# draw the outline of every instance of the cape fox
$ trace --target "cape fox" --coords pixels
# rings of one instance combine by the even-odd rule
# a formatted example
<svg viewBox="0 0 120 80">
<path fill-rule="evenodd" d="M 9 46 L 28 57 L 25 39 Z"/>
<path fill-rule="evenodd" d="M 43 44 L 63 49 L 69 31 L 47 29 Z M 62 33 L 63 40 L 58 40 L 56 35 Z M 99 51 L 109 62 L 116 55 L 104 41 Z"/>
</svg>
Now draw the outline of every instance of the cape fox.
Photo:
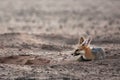
<svg viewBox="0 0 120 80">
<path fill-rule="evenodd" d="M 72 55 L 75 56 L 81 55 L 79 56 L 81 57 L 77 60 L 84 61 L 97 60 L 104 59 L 105 55 L 105 53 L 103 49 L 101 48 L 93 48 L 90 46 L 91 40 L 91 38 L 86 39 L 85 40 L 82 36 L 79 41 L 77 49 L 76 49 Z"/>
</svg>

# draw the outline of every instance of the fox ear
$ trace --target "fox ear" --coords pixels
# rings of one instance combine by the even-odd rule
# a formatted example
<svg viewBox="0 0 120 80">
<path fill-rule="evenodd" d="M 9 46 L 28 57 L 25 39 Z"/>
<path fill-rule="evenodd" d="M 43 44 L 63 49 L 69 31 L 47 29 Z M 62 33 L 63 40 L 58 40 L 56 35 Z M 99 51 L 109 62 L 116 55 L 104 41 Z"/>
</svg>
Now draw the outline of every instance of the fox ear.
<svg viewBox="0 0 120 80">
<path fill-rule="evenodd" d="M 82 36 L 79 40 L 79 44 L 82 44 L 85 40 Z"/>
<path fill-rule="evenodd" d="M 88 45 L 91 43 L 92 39 L 93 38 L 89 37 L 86 43 Z"/>
</svg>

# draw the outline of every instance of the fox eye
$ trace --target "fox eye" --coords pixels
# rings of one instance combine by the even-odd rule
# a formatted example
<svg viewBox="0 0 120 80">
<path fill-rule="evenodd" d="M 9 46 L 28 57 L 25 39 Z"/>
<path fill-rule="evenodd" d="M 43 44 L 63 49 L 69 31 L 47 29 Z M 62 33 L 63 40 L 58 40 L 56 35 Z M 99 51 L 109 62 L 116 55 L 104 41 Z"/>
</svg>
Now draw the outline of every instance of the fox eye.
<svg viewBox="0 0 120 80">
<path fill-rule="evenodd" d="M 79 51 L 79 49 L 76 49 L 76 51 Z"/>
<path fill-rule="evenodd" d="M 85 46 L 85 44 L 82 44 L 82 46 Z"/>
</svg>

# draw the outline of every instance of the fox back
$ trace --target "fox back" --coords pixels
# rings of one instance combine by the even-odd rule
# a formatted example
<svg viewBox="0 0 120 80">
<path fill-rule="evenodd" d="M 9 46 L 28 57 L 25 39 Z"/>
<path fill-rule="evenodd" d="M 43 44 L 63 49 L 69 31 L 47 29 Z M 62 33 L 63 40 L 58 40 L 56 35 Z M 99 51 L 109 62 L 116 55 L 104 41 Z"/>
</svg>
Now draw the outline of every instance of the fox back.
<svg viewBox="0 0 120 80">
<path fill-rule="evenodd" d="M 91 52 L 95 57 L 96 60 L 104 59 L 105 55 L 104 50 L 101 48 L 93 48 L 92 47 Z"/>
</svg>

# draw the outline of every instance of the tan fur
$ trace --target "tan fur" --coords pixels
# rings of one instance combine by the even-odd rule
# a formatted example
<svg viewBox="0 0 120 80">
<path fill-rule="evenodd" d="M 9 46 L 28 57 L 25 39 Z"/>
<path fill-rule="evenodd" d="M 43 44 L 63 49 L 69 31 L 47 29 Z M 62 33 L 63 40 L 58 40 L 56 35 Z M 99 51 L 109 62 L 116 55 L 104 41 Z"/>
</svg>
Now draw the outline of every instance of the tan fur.
<svg viewBox="0 0 120 80">
<path fill-rule="evenodd" d="M 91 52 L 91 51 L 90 47 L 86 46 L 85 46 L 81 48 L 85 51 L 85 55 L 86 59 L 92 59 L 92 61 L 95 57 Z"/>
</svg>

